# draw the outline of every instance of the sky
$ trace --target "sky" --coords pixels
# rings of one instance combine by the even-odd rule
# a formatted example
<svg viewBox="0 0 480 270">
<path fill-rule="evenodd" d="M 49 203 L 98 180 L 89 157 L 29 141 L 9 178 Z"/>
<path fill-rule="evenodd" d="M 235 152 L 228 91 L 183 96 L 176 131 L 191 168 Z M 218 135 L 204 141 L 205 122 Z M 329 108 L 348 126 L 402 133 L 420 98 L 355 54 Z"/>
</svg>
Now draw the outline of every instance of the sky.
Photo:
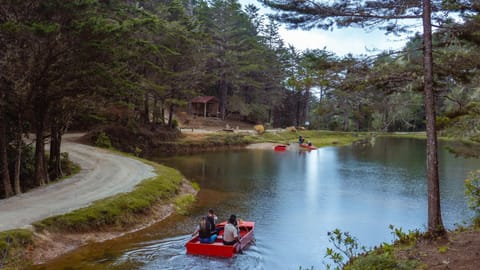
<svg viewBox="0 0 480 270">
<path fill-rule="evenodd" d="M 308 31 L 298 30 L 288 30 L 283 25 L 280 30 L 280 34 L 286 45 L 290 44 L 300 50 L 311 49 L 324 49 L 335 53 L 340 56 L 343 56 L 350 53 L 355 56 L 363 54 L 377 54 L 379 51 L 401 49 L 407 42 L 407 37 L 398 37 L 391 35 L 385 35 L 383 31 L 367 31 L 360 28 L 354 28 L 336 29 L 329 31 L 314 29 Z M 265 14 L 273 12 L 264 7 L 255 0 L 238 0 L 243 8 L 248 4 L 252 4 L 260 8 L 260 13 Z M 371 50 L 378 50 L 373 52 Z"/>
</svg>

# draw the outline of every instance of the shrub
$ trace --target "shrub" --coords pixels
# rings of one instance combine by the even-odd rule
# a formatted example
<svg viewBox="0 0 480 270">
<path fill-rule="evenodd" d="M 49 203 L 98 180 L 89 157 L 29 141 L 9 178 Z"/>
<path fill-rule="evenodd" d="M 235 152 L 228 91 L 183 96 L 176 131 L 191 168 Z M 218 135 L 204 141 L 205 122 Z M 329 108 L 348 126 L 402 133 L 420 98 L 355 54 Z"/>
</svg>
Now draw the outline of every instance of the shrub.
<svg viewBox="0 0 480 270">
<path fill-rule="evenodd" d="M 465 181 L 465 185 L 466 189 L 465 193 L 468 200 L 468 204 L 471 209 L 475 211 L 476 215 L 474 219 L 474 225 L 480 225 L 480 170 L 473 172 L 470 173 L 468 177 Z"/>
<path fill-rule="evenodd" d="M 29 230 L 23 229 L 16 229 L 12 230 L 0 232 L 0 268 L 2 268 L 2 264 L 9 265 L 4 269 L 24 269 L 29 262 L 25 260 L 25 251 L 29 246 L 33 244 L 33 232 Z"/>
<path fill-rule="evenodd" d="M 112 144 L 110 139 L 108 135 L 103 131 L 99 133 L 94 143 L 95 146 L 105 148 L 112 148 Z"/>
<path fill-rule="evenodd" d="M 261 134 L 260 135 L 264 133 L 265 131 L 265 130 L 264 126 L 259 124 L 260 125 L 256 125 L 255 124 L 254 129 L 257 133 L 257 134 Z"/>
<path fill-rule="evenodd" d="M 327 247 L 327 253 L 325 257 L 329 257 L 334 262 L 334 266 L 327 264 L 325 268 L 338 270 L 342 269 L 349 270 L 367 270 L 404 269 L 415 269 L 417 262 L 415 261 L 400 261 L 395 258 L 395 247 L 390 244 L 384 243 L 379 247 L 369 251 L 364 246 L 360 246 L 356 238 L 352 236 L 347 232 L 342 232 L 337 229 L 332 232 L 328 232 L 329 240 L 334 246 L 335 250 Z M 410 242 L 416 232 L 403 233 L 401 229 L 395 229 L 394 233 L 401 239 L 404 241 L 408 240 Z"/>
<path fill-rule="evenodd" d="M 338 228 L 333 231 L 327 233 L 329 238 L 330 243 L 334 244 L 335 250 L 331 248 L 327 248 L 326 255 L 325 257 L 329 257 L 337 266 L 333 269 L 343 269 L 351 261 L 362 252 L 366 251 L 365 247 L 359 247 L 358 240 L 347 232 L 341 232 Z M 327 265 L 327 269 L 331 269 L 331 265 Z"/>
<path fill-rule="evenodd" d="M 171 124 L 171 128 L 176 129 L 179 125 L 179 121 L 178 123 L 177 119 L 173 119 Z"/>
<path fill-rule="evenodd" d="M 392 230 L 392 234 L 398 239 L 394 242 L 396 243 L 406 245 L 412 245 L 416 244 L 417 240 L 422 236 L 421 232 L 418 230 L 412 230 L 414 231 L 409 230 L 407 233 L 403 232 L 402 228 L 396 228 L 392 225 L 389 225 L 389 228 Z"/>
</svg>

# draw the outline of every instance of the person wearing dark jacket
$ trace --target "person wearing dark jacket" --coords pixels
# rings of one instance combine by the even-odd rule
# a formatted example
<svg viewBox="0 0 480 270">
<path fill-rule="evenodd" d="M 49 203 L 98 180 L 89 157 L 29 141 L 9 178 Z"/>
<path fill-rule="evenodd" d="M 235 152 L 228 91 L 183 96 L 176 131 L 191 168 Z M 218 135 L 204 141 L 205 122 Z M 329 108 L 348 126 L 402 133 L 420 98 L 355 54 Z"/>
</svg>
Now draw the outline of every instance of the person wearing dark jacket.
<svg viewBox="0 0 480 270">
<path fill-rule="evenodd" d="M 218 235 L 217 234 L 214 227 L 213 228 L 210 222 L 209 222 L 207 217 L 202 217 L 195 231 L 192 235 L 193 236 L 194 236 L 198 233 L 200 243 L 214 243 Z"/>
</svg>

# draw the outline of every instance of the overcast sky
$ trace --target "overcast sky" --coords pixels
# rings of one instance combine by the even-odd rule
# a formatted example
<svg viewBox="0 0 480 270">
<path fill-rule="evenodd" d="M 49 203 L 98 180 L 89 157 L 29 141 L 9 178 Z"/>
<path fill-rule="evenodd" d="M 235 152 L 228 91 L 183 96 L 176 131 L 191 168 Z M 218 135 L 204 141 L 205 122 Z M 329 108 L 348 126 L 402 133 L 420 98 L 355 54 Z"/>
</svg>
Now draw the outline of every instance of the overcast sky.
<svg viewBox="0 0 480 270">
<path fill-rule="evenodd" d="M 309 49 L 323 49 L 324 47 L 329 51 L 333 52 L 340 56 L 350 53 L 353 55 L 368 54 L 373 54 L 376 52 L 368 52 L 374 50 L 381 50 L 398 49 L 404 46 L 407 42 L 406 38 L 397 37 L 390 35 L 386 35 L 381 31 L 366 31 L 360 28 L 355 28 L 335 29 L 332 31 L 327 31 L 315 29 L 310 31 L 294 30 L 287 30 L 283 25 L 280 33 L 286 45 L 291 44 L 295 47 L 302 50 Z M 272 13 L 269 9 L 265 8 L 255 0 L 239 0 L 243 8 L 248 4 L 252 4 L 260 8 L 262 14 Z"/>
</svg>

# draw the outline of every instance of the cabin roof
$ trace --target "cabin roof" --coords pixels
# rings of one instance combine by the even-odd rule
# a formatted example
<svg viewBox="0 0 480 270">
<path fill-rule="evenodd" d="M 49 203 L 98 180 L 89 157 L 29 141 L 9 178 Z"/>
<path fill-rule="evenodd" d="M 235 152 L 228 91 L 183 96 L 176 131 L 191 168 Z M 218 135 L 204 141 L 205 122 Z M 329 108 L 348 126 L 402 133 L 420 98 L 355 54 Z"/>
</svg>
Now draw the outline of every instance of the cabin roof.
<svg viewBox="0 0 480 270">
<path fill-rule="evenodd" d="M 200 96 L 193 98 L 191 101 L 191 103 L 217 103 L 220 101 L 214 96 Z"/>
</svg>

